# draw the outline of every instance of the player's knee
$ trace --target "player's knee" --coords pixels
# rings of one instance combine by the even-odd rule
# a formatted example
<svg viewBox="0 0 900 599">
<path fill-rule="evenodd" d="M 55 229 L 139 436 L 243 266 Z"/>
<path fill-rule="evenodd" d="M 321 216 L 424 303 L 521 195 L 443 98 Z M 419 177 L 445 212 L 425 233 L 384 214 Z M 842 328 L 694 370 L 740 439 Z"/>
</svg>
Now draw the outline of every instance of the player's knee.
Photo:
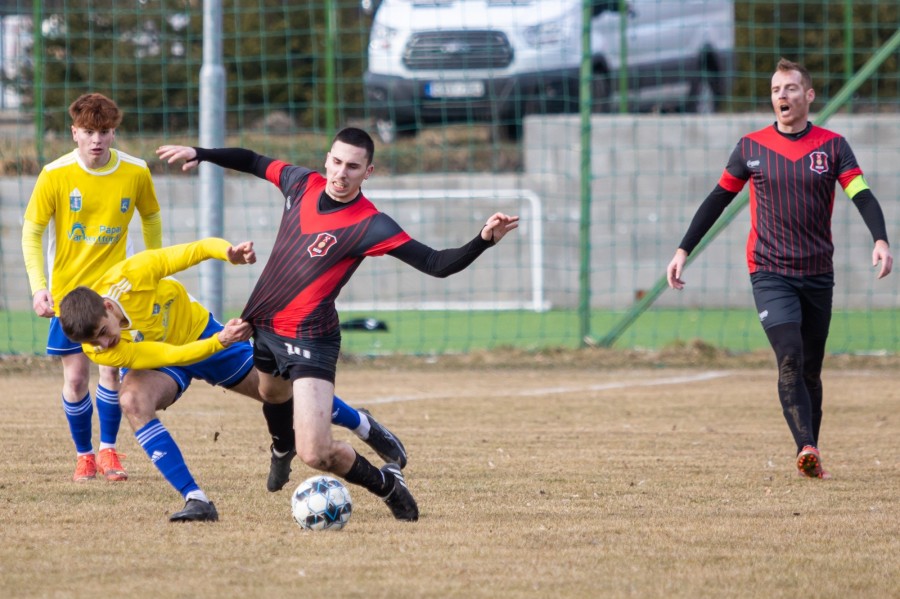
<svg viewBox="0 0 900 599">
<path fill-rule="evenodd" d="M 297 455 L 305 464 L 314 469 L 322 471 L 331 471 L 335 461 L 335 457 L 333 453 L 325 447 L 320 445 L 305 445 L 297 447 Z"/>
<path fill-rule="evenodd" d="M 779 357 L 778 366 L 779 378 L 779 382 L 786 385 L 793 385 L 798 381 L 801 375 L 802 365 L 802 355 L 799 353 L 789 353 Z"/>
<path fill-rule="evenodd" d="M 99 371 L 99 383 L 108 389 L 115 389 L 119 383 L 118 370 L 114 369 L 102 368 Z"/>
<path fill-rule="evenodd" d="M 256 393 L 259 399 L 266 403 L 276 404 L 280 404 L 290 400 L 291 396 L 290 389 L 286 392 L 283 390 L 271 387 L 261 385 L 256 388 Z"/>
<path fill-rule="evenodd" d="M 76 397 L 80 398 L 85 395 L 88 391 L 90 379 L 89 372 L 84 372 L 79 369 L 66 369 L 64 373 L 65 384 L 73 393 Z"/>
<path fill-rule="evenodd" d="M 138 401 L 135 393 L 127 390 L 120 390 L 119 401 L 123 414 L 133 414 L 137 409 Z"/>
<path fill-rule="evenodd" d="M 133 391 L 129 389 L 124 389 L 120 391 L 119 402 L 123 415 L 133 424 L 151 419 L 155 415 L 155 410 L 148 398 L 142 394 Z"/>
<path fill-rule="evenodd" d="M 328 463 L 324 456 L 318 452 L 312 451 L 298 451 L 298 457 L 308 466 L 316 470 L 324 471 L 328 471 Z"/>
</svg>

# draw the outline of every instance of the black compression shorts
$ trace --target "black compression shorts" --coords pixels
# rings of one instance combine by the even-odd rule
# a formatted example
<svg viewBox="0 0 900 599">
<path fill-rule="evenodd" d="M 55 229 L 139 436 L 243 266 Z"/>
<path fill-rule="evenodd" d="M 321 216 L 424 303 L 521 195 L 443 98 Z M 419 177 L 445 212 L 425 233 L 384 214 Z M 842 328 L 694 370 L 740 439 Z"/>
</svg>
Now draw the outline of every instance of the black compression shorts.
<svg viewBox="0 0 900 599">
<path fill-rule="evenodd" d="M 339 332 L 328 336 L 301 340 L 284 337 L 264 331 L 255 331 L 254 336 L 254 345 L 253 358 L 255 367 L 261 372 L 293 381 L 300 378 L 316 378 L 335 383 L 336 365 L 340 351 L 341 337 Z"/>
<path fill-rule="evenodd" d="M 834 278 L 833 273 L 795 277 L 786 276 L 769 272 L 757 272 L 750 275 L 753 293 L 760 321 L 764 329 L 787 323 L 799 323 L 804 330 L 822 337 L 827 337 L 832 313 Z"/>
</svg>

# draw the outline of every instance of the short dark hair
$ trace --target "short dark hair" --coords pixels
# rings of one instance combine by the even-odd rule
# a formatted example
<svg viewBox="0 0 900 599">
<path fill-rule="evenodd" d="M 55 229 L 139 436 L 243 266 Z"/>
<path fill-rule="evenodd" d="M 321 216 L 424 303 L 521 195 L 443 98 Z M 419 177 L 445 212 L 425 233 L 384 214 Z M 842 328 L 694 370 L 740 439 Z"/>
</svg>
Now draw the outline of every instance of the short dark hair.
<svg viewBox="0 0 900 599">
<path fill-rule="evenodd" d="M 801 81 L 805 89 L 812 89 L 812 79 L 810 73 L 804 66 L 799 63 L 791 61 L 782 57 L 776 65 L 776 70 L 784 72 L 793 71 L 797 71 L 801 76 Z"/>
<path fill-rule="evenodd" d="M 88 93 L 77 98 L 69 107 L 69 113 L 72 118 L 75 127 L 93 130 L 115 129 L 120 125 L 123 115 L 116 103 L 112 100 L 100 93 Z"/>
<path fill-rule="evenodd" d="M 368 163 L 371 164 L 374 158 L 374 143 L 372 137 L 364 130 L 354 127 L 348 127 L 339 131 L 334 138 L 332 144 L 338 141 L 366 150 Z"/>
<path fill-rule="evenodd" d="M 103 298 L 96 292 L 86 286 L 79 286 L 68 293 L 61 301 L 59 307 L 59 320 L 64 333 L 72 342 L 81 343 L 92 339 L 101 321 L 106 315 L 106 310 Z"/>
</svg>

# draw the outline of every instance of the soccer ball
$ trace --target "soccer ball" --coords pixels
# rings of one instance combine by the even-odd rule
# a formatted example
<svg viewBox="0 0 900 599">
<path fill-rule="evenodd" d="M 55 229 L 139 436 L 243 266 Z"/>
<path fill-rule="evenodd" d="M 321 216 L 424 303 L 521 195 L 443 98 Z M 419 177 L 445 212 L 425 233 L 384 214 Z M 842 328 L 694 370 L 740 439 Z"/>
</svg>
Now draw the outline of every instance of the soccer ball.
<svg viewBox="0 0 900 599">
<path fill-rule="evenodd" d="M 309 530 L 340 530 L 346 525 L 350 518 L 352 510 L 352 500 L 348 489 L 338 480 L 328 476 L 321 475 L 309 478 L 300 484 L 293 493 L 291 499 L 292 515 L 296 523 L 303 528 Z"/>
</svg>

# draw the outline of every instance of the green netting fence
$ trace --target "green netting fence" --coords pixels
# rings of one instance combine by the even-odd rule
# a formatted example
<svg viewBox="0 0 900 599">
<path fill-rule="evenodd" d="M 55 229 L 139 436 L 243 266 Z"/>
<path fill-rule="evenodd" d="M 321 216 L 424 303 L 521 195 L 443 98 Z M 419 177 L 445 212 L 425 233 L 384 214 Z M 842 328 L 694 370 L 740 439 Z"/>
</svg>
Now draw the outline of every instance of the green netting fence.
<svg viewBox="0 0 900 599">
<path fill-rule="evenodd" d="M 456 246 L 473 237 L 488 214 L 501 210 L 522 215 L 522 227 L 463 273 L 441 280 L 426 277 L 390 257 L 366 260 L 338 302 L 346 329 L 343 348 L 354 353 L 441 353 L 501 347 L 536 348 L 608 344 L 624 348 L 656 348 L 697 339 L 741 353 L 768 346 L 756 320 L 743 254 L 750 217 L 735 204 L 734 219 L 697 255 L 684 275 L 689 285 L 681 294 L 663 290 L 659 281 L 698 204 L 714 186 L 737 139 L 773 121 L 768 88 L 772 68 L 781 56 L 802 62 L 811 70 L 817 95 L 813 118 L 847 137 L 886 215 L 890 236 L 900 236 L 900 51 L 897 46 L 900 6 L 896 2 L 661 0 L 437 0 L 223 1 L 0 2 L 0 223 L 0 354 L 43 354 L 47 321 L 34 316 L 20 246 L 22 216 L 41 165 L 73 149 L 66 108 L 79 94 L 97 90 L 115 99 L 126 113 L 115 146 L 149 162 L 163 210 L 164 244 L 195 240 L 205 228 L 199 179 L 155 160 L 154 149 L 162 143 L 199 144 L 204 35 L 220 36 L 224 74 L 223 142 L 319 169 L 335 129 L 349 124 L 367 128 L 376 139 L 375 172 L 364 191 L 412 235 L 434 247 Z M 837 190 L 833 220 L 837 288 L 829 349 L 833 352 L 894 353 L 900 348 L 897 274 L 876 283 L 870 263 L 872 241 L 852 203 Z M 280 218 L 281 196 L 274 187 L 247 175 L 227 174 L 222 199 L 225 237 L 254 240 L 264 263 Z M 239 313 L 262 267 L 225 268 L 220 299 L 226 315 Z M 179 277 L 199 296 L 205 271 L 196 268 Z M 212 7 L 221 11 L 221 29 L 207 31 Z M 388 330 L 365 330 L 365 318 L 380 319 Z"/>
</svg>

